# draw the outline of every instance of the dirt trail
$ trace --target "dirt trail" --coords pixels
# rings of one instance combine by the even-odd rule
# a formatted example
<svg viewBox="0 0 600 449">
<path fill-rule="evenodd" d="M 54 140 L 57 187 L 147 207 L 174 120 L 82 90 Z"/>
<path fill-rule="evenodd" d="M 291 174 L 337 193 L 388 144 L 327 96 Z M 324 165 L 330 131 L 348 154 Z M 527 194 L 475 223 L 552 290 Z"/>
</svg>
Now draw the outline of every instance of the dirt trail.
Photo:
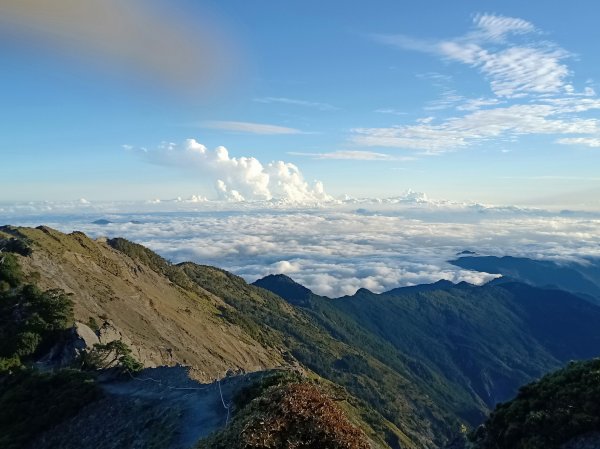
<svg viewBox="0 0 600 449">
<path fill-rule="evenodd" d="M 230 417 L 232 399 L 239 390 L 247 386 L 262 374 L 258 373 L 230 377 L 208 384 L 201 384 L 189 378 L 186 369 L 182 367 L 161 367 L 147 369 L 126 382 L 108 383 L 102 386 L 109 395 L 124 396 L 134 399 L 142 399 L 159 403 L 164 407 L 175 409 L 179 411 L 179 425 L 171 449 L 186 449 L 191 447 L 201 438 L 226 425 Z"/>
<path fill-rule="evenodd" d="M 189 378 L 185 366 L 148 368 L 131 378 L 118 381 L 105 381 L 101 383 L 106 397 L 87 407 L 75 418 L 58 426 L 33 443 L 29 448 L 44 449 L 59 447 L 66 449 L 126 448 L 131 449 L 153 448 L 168 449 L 190 449 L 202 438 L 226 425 L 233 410 L 231 405 L 233 397 L 241 390 L 265 375 L 266 371 L 227 377 L 213 383 L 203 384 Z"/>
</svg>

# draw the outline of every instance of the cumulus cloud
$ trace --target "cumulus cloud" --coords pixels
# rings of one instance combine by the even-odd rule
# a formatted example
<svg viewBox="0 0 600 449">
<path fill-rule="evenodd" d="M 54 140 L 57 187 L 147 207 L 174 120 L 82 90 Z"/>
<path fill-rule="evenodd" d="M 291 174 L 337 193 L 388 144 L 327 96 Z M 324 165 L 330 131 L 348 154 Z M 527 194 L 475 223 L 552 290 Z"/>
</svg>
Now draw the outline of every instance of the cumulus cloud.
<svg viewBox="0 0 600 449">
<path fill-rule="evenodd" d="M 265 165 L 253 157 L 231 157 L 228 150 L 223 145 L 211 150 L 193 139 L 187 139 L 183 145 L 165 142 L 157 150 L 150 150 L 142 149 L 138 151 L 139 155 L 148 161 L 157 164 L 174 166 L 213 180 L 220 199 L 237 202 L 251 200 L 270 200 L 277 199 L 294 203 L 314 203 L 332 200 L 330 196 L 325 193 L 323 185 L 320 181 L 316 181 L 311 185 L 305 180 L 300 170 L 296 165 L 282 161 L 273 161 Z"/>
<path fill-rule="evenodd" d="M 194 24 L 175 14 L 173 9 L 154 1 L 84 0 L 21 0 L 17 1 L 3 0 L 0 4 L 0 30 L 6 37 L 81 59 L 89 66 L 93 63 L 109 64 L 111 72 L 133 72 L 137 80 L 148 77 L 159 81 L 174 89 L 186 88 L 186 92 L 203 88 L 207 90 L 214 88 L 214 83 L 220 81 L 229 69 L 231 49 L 226 38 L 216 25 L 209 20 L 196 19 Z"/>
</svg>

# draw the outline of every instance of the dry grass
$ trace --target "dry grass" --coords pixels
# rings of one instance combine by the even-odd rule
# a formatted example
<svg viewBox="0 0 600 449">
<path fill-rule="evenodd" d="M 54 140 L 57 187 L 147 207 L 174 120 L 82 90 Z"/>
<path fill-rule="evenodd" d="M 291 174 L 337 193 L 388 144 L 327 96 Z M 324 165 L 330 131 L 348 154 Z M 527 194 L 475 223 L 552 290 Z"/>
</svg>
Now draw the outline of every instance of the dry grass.
<svg viewBox="0 0 600 449">
<path fill-rule="evenodd" d="M 221 376 L 230 368 L 254 371 L 281 365 L 281 357 L 278 351 L 266 348 L 237 326 L 221 318 L 221 309 L 228 306 L 218 297 L 200 288 L 186 289 L 173 283 L 162 274 L 114 249 L 101 240 L 93 240 L 78 231 L 67 235 L 46 227 L 36 228 L 19 228 L 19 232 L 33 243 L 33 254 L 28 257 L 18 257 L 24 273 L 43 289 L 58 288 L 73 294 L 76 320 L 87 324 L 91 318 L 101 326 L 107 320 L 118 330 L 120 338 L 132 348 L 134 357 L 150 367 L 155 366 L 181 364 L 192 366 L 195 377 L 205 382 Z"/>
</svg>

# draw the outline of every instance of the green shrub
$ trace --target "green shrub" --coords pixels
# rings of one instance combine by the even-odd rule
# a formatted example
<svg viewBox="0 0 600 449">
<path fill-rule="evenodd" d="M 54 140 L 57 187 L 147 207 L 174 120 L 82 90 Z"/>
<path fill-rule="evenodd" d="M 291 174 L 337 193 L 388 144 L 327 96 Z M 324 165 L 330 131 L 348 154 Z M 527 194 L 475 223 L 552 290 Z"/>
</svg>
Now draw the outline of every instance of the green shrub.
<svg viewBox="0 0 600 449">
<path fill-rule="evenodd" d="M 5 378 L 0 383 L 0 446 L 4 449 L 18 449 L 22 448 L 42 432 L 77 414 L 83 407 L 100 397 L 100 390 L 92 379 L 86 374 L 71 370 L 64 370 L 54 374 L 43 374 L 27 371 Z"/>
<path fill-rule="evenodd" d="M 485 424 L 478 429 L 471 437 L 478 449 L 555 449 L 573 437 L 592 431 L 600 431 L 600 358 L 585 362 L 572 362 L 565 368 L 545 376 L 539 381 L 522 387 L 516 398 L 509 402 L 498 405 Z"/>
<path fill-rule="evenodd" d="M 0 292 L 0 357 L 7 359 L 17 358 L 23 360 L 51 347 L 60 339 L 64 331 L 72 326 L 74 321 L 73 312 L 73 304 L 70 297 L 60 290 L 50 290 L 43 292 L 30 284 L 8 292 Z"/>
<path fill-rule="evenodd" d="M 0 249 L 2 252 L 6 252 L 19 254 L 23 256 L 27 256 L 31 255 L 32 251 L 27 241 L 21 238 L 12 238 L 0 239 Z"/>
<path fill-rule="evenodd" d="M 144 366 L 132 356 L 130 348 L 125 343 L 120 340 L 116 340 L 105 344 L 95 344 L 91 350 L 86 352 L 82 352 L 80 356 L 79 361 L 81 368 L 85 370 L 99 370 L 113 368 L 117 368 L 124 373 L 133 373 L 141 371 Z"/>
<path fill-rule="evenodd" d="M 100 327 L 97 321 L 94 317 L 89 317 L 87 325 L 95 332 L 97 333 L 100 331 Z"/>
<path fill-rule="evenodd" d="M 14 288 L 18 286 L 22 283 L 23 279 L 23 275 L 17 261 L 15 255 L 8 253 L 0 253 L 0 281 L 2 281 L 9 285 L 9 287 Z"/>
</svg>

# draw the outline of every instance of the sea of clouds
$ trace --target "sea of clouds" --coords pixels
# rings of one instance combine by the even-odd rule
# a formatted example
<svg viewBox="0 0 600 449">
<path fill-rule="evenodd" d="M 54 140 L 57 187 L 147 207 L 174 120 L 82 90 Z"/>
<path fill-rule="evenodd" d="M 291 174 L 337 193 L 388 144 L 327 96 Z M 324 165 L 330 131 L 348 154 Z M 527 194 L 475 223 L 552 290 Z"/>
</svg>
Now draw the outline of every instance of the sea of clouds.
<svg viewBox="0 0 600 449">
<path fill-rule="evenodd" d="M 584 261 L 590 257 L 600 257 L 600 214 L 585 212 L 552 211 L 434 202 L 415 192 L 408 192 L 402 196 L 386 200 L 348 199 L 321 205 L 305 206 L 274 203 L 240 203 L 212 202 L 196 197 L 151 203 L 93 203 L 83 200 L 67 203 L 0 204 L 0 221 L 14 225 L 35 226 L 44 224 L 65 232 L 80 230 L 93 237 L 123 237 L 147 246 L 173 262 L 190 261 L 221 267 L 252 281 L 271 273 L 284 273 L 319 294 L 335 297 L 351 294 L 362 287 L 379 293 L 399 286 L 433 282 L 442 279 L 480 284 L 493 279 L 496 275 L 465 270 L 447 263 L 465 249 L 483 255 L 509 255 L 561 261 Z M 108 220 L 109 224 L 93 223 L 98 219 Z"/>
</svg>

